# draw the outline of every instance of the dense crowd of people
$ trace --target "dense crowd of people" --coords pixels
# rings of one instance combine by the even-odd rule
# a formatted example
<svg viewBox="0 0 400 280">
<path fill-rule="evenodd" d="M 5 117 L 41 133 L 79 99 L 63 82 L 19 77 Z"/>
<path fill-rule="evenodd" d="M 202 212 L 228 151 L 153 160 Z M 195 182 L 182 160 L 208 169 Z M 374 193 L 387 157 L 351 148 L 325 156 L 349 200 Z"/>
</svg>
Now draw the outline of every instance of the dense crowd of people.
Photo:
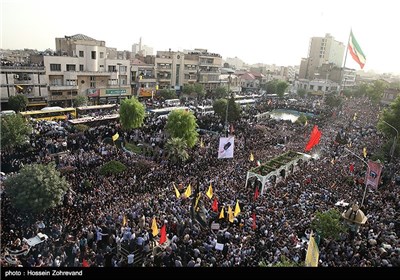
<svg viewBox="0 0 400 280">
<path fill-rule="evenodd" d="M 51 153 L 66 152 L 57 160 L 58 168 L 73 167 L 73 171 L 63 173 L 70 185 L 63 204 L 45 213 L 23 215 L 13 208 L 4 189 L 1 195 L 1 248 L 1 266 L 53 267 L 127 267 L 131 266 L 162 267 L 211 267 L 258 266 L 261 261 L 272 265 L 281 261 L 281 256 L 299 264 L 305 261 L 310 224 L 316 212 L 335 208 L 342 212 L 348 209 L 334 205 L 340 200 L 360 205 L 364 190 L 365 164 L 346 149 L 362 157 L 364 146 L 368 152 L 367 158 L 375 153 L 385 140 L 376 128 L 380 108 L 366 99 L 346 99 L 340 110 L 332 111 L 326 106 L 307 99 L 299 101 L 301 108 L 319 114 L 309 121 L 307 126 L 296 123 L 266 119 L 258 122 L 251 116 L 263 109 L 257 108 L 234 124 L 235 147 L 233 159 L 217 159 L 217 150 L 220 133 L 205 133 L 200 136 L 205 147 L 197 146 L 190 151 L 190 159 L 182 165 L 169 162 L 164 146 L 168 138 L 164 130 L 166 119 L 147 118 L 142 128 L 124 132 L 116 122 L 91 128 L 83 133 L 78 132 L 66 122 L 58 124 L 65 133 L 49 134 L 53 128 L 46 123 L 36 122 L 28 149 L 18 149 L 12 153 L 1 152 L 2 170 L 10 176 L 26 164 L 51 162 Z M 367 191 L 363 209 L 369 221 L 354 235 L 345 234 L 338 240 L 321 240 L 319 247 L 319 265 L 328 267 L 351 266 L 400 266 L 400 221 L 397 214 L 400 206 L 399 187 L 393 179 L 400 174 L 400 161 L 385 162 L 383 182 L 376 191 Z M 321 142 L 311 151 L 319 156 L 301 164 L 256 199 L 253 194 L 258 183 L 252 180 L 245 189 L 246 172 L 255 166 L 257 160 L 265 162 L 288 150 L 303 152 L 314 123 L 322 132 Z M 207 226 L 203 227 L 190 213 L 193 197 L 185 198 L 183 194 L 189 184 L 203 194 L 200 198 L 207 212 Z M 124 141 L 145 146 L 145 154 L 128 153 L 102 140 L 118 133 Z M 31 248 L 28 253 L 5 260 L 10 251 L 22 250 L 24 238 L 35 236 L 39 232 L 48 234 L 48 240 Z M 128 166 L 128 170 L 119 175 L 101 176 L 98 167 L 111 160 L 118 160 Z M 205 131 L 223 132 L 224 126 L 217 116 L 198 116 L 199 127 Z M 158 245 L 159 235 L 153 237 L 151 227 L 154 216 L 159 229 L 166 224 L 167 242 Z M 219 219 L 221 209 L 234 208 L 238 200 L 241 210 L 232 223 L 227 218 Z M 269 108 L 287 108 L 289 104 L 276 99 Z M 346 147 L 335 142 L 338 132 L 346 138 Z M 205 194 L 212 183 L 214 198 L 210 200 Z M 215 197 L 220 207 L 215 213 L 211 208 Z M 182 195 L 177 199 L 172 183 L 178 187 Z M 212 222 L 221 224 L 219 230 L 210 230 Z M 120 248 L 125 248 L 127 256 L 119 254 Z M 250 152 L 254 155 L 256 161 L 249 161 Z"/>
</svg>

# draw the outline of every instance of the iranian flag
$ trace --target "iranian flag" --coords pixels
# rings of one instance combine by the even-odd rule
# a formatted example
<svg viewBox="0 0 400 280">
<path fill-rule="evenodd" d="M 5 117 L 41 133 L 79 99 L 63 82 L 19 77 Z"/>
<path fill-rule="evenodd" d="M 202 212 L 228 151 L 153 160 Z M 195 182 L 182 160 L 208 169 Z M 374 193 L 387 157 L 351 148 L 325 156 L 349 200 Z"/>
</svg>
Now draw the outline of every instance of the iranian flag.
<svg viewBox="0 0 400 280">
<path fill-rule="evenodd" d="M 353 59 L 359 64 L 361 69 L 363 69 L 364 66 L 366 61 L 366 58 L 360 47 L 353 34 L 351 30 L 350 37 L 348 47 L 348 49 Z"/>
</svg>

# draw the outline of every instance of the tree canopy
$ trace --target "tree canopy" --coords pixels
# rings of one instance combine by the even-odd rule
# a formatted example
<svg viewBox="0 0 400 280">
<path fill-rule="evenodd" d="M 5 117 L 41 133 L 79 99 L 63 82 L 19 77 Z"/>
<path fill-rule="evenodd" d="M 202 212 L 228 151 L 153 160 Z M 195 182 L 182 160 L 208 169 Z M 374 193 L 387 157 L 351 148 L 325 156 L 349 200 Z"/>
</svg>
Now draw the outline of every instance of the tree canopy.
<svg viewBox="0 0 400 280">
<path fill-rule="evenodd" d="M 395 150 L 393 150 L 394 155 L 398 154 L 399 149 L 400 141 L 400 135 L 397 135 L 396 130 L 400 132 L 400 96 L 398 96 L 393 103 L 390 104 L 390 107 L 384 109 L 380 117 L 378 124 L 378 129 L 382 131 L 389 140 L 390 144 L 390 147 L 395 147 Z M 394 137 L 397 136 L 396 140 L 396 144 L 397 145 L 393 146 Z"/>
<path fill-rule="evenodd" d="M 86 106 L 88 103 L 88 99 L 86 95 L 78 95 L 74 100 L 74 107 Z"/>
<path fill-rule="evenodd" d="M 121 103 L 120 112 L 120 122 L 123 128 L 127 130 L 137 128 L 142 126 L 144 120 L 145 114 L 145 109 L 143 105 L 134 97 L 131 97 L 133 98 L 123 100 Z"/>
<path fill-rule="evenodd" d="M 18 94 L 14 96 L 10 96 L 8 101 L 8 105 L 12 111 L 13 110 L 17 112 L 24 111 L 25 111 L 28 103 L 28 98 L 24 95 L 22 94 Z"/>
<path fill-rule="evenodd" d="M 122 163 L 118 161 L 112 160 L 103 165 L 100 169 L 100 174 L 105 175 L 114 175 L 119 174 L 125 171 L 126 171 L 127 167 Z"/>
<path fill-rule="evenodd" d="M 161 96 L 164 100 L 173 99 L 177 99 L 177 95 L 175 91 L 174 90 L 164 89 L 160 91 L 160 98 Z"/>
<path fill-rule="evenodd" d="M 240 105 L 236 103 L 234 97 L 233 97 L 229 99 L 229 101 L 226 99 L 217 99 L 213 104 L 214 113 L 221 117 L 221 121 L 225 122 L 226 115 L 226 111 L 228 111 L 228 122 L 230 122 L 235 121 L 239 119 L 241 114 L 241 110 Z"/>
<path fill-rule="evenodd" d="M 64 177 L 61 177 L 60 172 L 55 167 L 54 163 L 46 165 L 40 164 L 33 164 L 24 166 L 17 175 L 7 178 L 5 182 L 7 196 L 9 195 L 12 205 L 19 210 L 27 212 L 41 213 L 62 203 L 64 194 L 65 194 L 68 188 L 68 183 Z"/>
<path fill-rule="evenodd" d="M 169 139 L 168 140 L 165 147 L 165 148 L 168 154 L 168 158 L 174 163 L 178 163 L 185 162 L 189 157 L 189 155 L 187 151 L 187 144 L 185 140 L 181 138 L 174 137 Z"/>
<path fill-rule="evenodd" d="M 15 115 L 9 115 L 1 117 L 1 132 L 0 136 L 1 142 L 1 149 L 11 149 L 22 145 L 29 139 L 29 135 L 32 131 L 31 126 L 27 122 L 19 113 Z"/>
<path fill-rule="evenodd" d="M 314 218 L 311 223 L 311 228 L 317 232 L 322 238 L 333 239 L 337 240 L 340 236 L 340 234 L 346 232 L 346 228 L 341 221 L 341 217 L 340 212 L 335 209 L 331 209 L 325 212 L 321 212 L 317 211 Z"/>
<path fill-rule="evenodd" d="M 289 86 L 289 85 L 287 82 L 283 81 L 278 81 L 276 84 L 276 94 L 277 94 L 279 98 L 283 98 L 284 94 L 286 90 Z"/>
<path fill-rule="evenodd" d="M 166 126 L 166 129 L 169 134 L 171 138 L 182 138 L 190 148 L 194 146 L 198 139 L 197 125 L 195 116 L 190 111 L 182 110 L 174 110 L 169 114 Z"/>
</svg>

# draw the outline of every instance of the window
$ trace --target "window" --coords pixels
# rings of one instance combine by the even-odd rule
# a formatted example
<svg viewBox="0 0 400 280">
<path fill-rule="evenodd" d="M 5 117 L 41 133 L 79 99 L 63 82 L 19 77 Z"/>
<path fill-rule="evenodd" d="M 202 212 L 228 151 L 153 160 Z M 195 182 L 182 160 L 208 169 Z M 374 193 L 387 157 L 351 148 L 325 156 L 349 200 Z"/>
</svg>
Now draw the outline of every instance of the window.
<svg viewBox="0 0 400 280">
<path fill-rule="evenodd" d="M 79 51 L 79 57 L 84 57 L 84 51 Z"/>
<path fill-rule="evenodd" d="M 109 79 L 108 81 L 108 85 L 118 85 L 118 80 L 116 79 Z"/>
<path fill-rule="evenodd" d="M 92 59 L 96 59 L 96 51 L 92 51 L 91 53 L 91 57 Z"/>
<path fill-rule="evenodd" d="M 92 88 L 96 88 L 96 77 L 94 76 L 90 76 L 90 87 Z"/>
<path fill-rule="evenodd" d="M 314 85 L 310 85 L 310 89 L 313 90 L 314 89 Z"/>
<path fill-rule="evenodd" d="M 117 72 L 116 66 L 111 65 L 109 66 L 108 67 L 108 72 Z"/>
<path fill-rule="evenodd" d="M 318 86 L 318 90 L 321 91 L 322 90 L 322 86 Z"/>
<path fill-rule="evenodd" d="M 101 59 L 104 58 L 104 52 L 100 52 L 100 57 Z"/>
<path fill-rule="evenodd" d="M 80 71 L 84 71 L 84 65 L 80 64 L 82 65 L 79 65 L 79 69 Z"/>
<path fill-rule="evenodd" d="M 52 96 L 62 96 L 62 92 L 52 92 Z"/>
<path fill-rule="evenodd" d="M 76 80 L 71 80 L 67 79 L 66 81 L 66 85 L 71 86 L 76 86 Z"/>
<path fill-rule="evenodd" d="M 61 64 L 50 64 L 50 71 L 61 71 Z"/>
<path fill-rule="evenodd" d="M 75 71 L 76 69 L 76 65 L 71 64 L 67 64 L 66 66 L 66 70 L 69 71 Z"/>
</svg>

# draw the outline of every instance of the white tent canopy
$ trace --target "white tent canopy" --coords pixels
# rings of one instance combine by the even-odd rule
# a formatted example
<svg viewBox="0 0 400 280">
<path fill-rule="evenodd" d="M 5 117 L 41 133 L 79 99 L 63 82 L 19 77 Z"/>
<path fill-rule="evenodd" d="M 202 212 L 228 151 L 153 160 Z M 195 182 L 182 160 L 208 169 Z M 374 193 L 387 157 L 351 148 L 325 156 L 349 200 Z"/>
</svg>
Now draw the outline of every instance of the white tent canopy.
<svg viewBox="0 0 400 280">
<path fill-rule="evenodd" d="M 261 190 L 261 196 L 264 192 L 266 183 L 271 181 L 270 179 L 275 176 L 276 178 L 275 184 L 277 183 L 280 177 L 286 178 L 288 174 L 295 172 L 295 168 L 299 163 L 301 161 L 308 161 L 312 156 L 302 153 L 289 151 L 276 157 L 267 162 L 266 162 L 255 168 L 253 168 L 247 172 L 245 189 L 247 188 L 248 180 L 251 178 L 256 177 L 260 181 L 262 185 Z M 282 172 L 285 175 L 281 176 Z"/>
</svg>

